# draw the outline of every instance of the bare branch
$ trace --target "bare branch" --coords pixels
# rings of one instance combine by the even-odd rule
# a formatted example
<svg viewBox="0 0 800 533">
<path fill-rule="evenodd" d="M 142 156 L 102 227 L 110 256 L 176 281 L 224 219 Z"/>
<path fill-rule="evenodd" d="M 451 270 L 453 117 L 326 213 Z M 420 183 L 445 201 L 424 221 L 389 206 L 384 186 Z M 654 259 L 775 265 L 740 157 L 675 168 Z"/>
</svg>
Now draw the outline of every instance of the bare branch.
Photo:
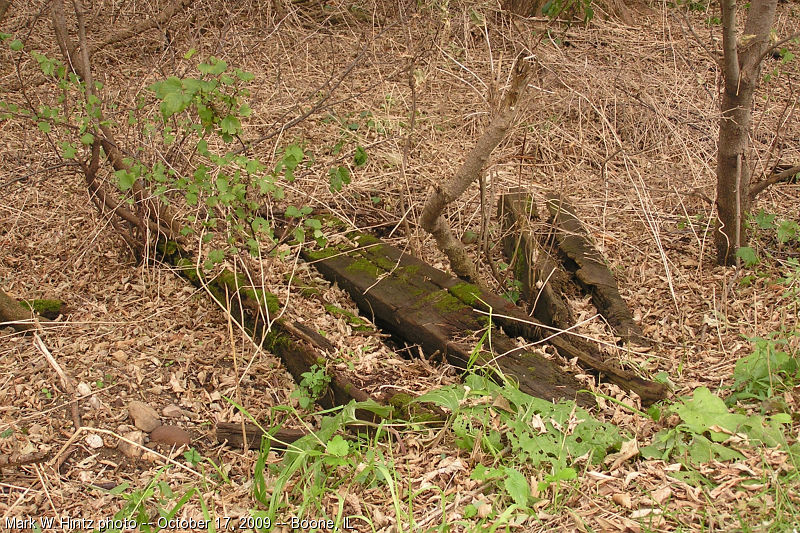
<svg viewBox="0 0 800 533">
<path fill-rule="evenodd" d="M 98 45 L 90 47 L 88 55 L 92 55 L 96 52 L 110 45 L 126 40 L 152 28 L 158 27 L 164 24 L 177 13 L 189 7 L 195 0 L 177 0 L 163 9 L 157 16 L 149 18 L 146 20 L 123 29 L 113 34 Z"/>
<path fill-rule="evenodd" d="M 753 199 L 770 186 L 781 181 L 788 180 L 800 172 L 800 165 L 796 165 L 784 171 L 772 175 L 768 178 L 752 185 L 750 191 L 750 198 Z"/>
<path fill-rule="evenodd" d="M 424 205 L 420 219 L 421 226 L 434 237 L 438 246 L 447 256 L 455 273 L 459 276 L 473 281 L 477 281 L 477 270 L 473 261 L 468 257 L 463 244 L 454 236 L 448 223 L 442 215 L 446 206 L 456 200 L 469 186 L 479 178 L 483 168 L 491 153 L 503 139 L 511 125 L 516 110 L 515 106 L 520 96 L 525 90 L 529 73 L 529 65 L 520 58 L 515 64 L 511 85 L 489 126 L 466 157 L 456 174 L 442 185 L 434 184 L 434 189 Z"/>
<path fill-rule="evenodd" d="M 800 31 L 799 31 L 792 34 L 785 38 L 780 40 L 768 47 L 764 52 L 761 58 L 762 60 L 764 59 L 778 49 L 783 45 L 790 41 L 794 39 L 800 38 Z"/>
<path fill-rule="evenodd" d="M 709 48 L 706 42 L 702 40 L 696 32 L 689 19 L 687 14 L 684 11 L 683 15 L 683 19 L 689 32 L 694 39 L 703 49 L 713 62 L 714 61 L 718 66 L 722 67 L 722 63 L 720 58 L 718 54 L 717 54 Z M 680 25 L 681 29 L 683 29 L 683 25 Z"/>
</svg>

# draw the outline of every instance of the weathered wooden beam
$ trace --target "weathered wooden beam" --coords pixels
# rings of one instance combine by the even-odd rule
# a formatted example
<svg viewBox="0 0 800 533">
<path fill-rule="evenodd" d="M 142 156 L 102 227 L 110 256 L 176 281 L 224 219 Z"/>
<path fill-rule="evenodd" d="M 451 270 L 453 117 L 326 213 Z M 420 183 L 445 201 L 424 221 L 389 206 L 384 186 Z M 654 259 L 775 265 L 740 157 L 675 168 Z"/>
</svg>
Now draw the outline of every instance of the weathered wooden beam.
<svg viewBox="0 0 800 533">
<path fill-rule="evenodd" d="M 579 393 L 581 384 L 555 362 L 533 351 L 518 348 L 515 342 L 492 324 L 487 317 L 474 311 L 471 302 L 486 296 L 478 287 L 452 277 L 369 235 L 352 233 L 357 243 L 350 246 L 342 244 L 319 251 L 304 250 L 303 257 L 315 266 L 326 279 L 335 282 L 351 296 L 361 311 L 382 327 L 407 342 L 419 345 L 427 354 L 442 353 L 452 365 L 463 369 L 481 366 L 518 381 L 521 390 L 535 396 L 552 400 L 564 398 L 577 400 L 585 406 L 594 402 L 590 396 Z M 488 326 L 493 329 L 482 346 L 476 341 Z"/>
<path fill-rule="evenodd" d="M 544 338 L 566 359 L 576 358 L 585 366 L 603 374 L 612 382 L 624 389 L 635 393 L 640 396 L 645 406 L 665 398 L 669 389 L 662 384 L 643 379 L 632 372 L 623 369 L 612 362 L 605 361 L 603 355 L 597 347 L 567 332 L 553 336 L 555 332 L 534 318 L 530 317 L 514 304 L 495 294 L 483 291 L 475 285 L 471 285 L 451 276 L 392 246 L 386 245 L 382 252 L 390 263 L 415 268 L 418 274 L 430 280 L 433 284 L 450 292 L 471 308 L 475 308 L 491 315 L 493 322 L 500 325 L 507 334 L 513 337 L 521 337 L 534 342 L 541 342 Z"/>
<path fill-rule="evenodd" d="M 32 305 L 25 302 L 21 303 L 5 293 L 1 288 L 0 291 L 0 326 L 6 324 L 10 326 L 15 330 L 21 332 L 37 329 L 36 319 L 43 323 L 51 321 L 44 316 L 45 306 Z M 57 304 L 60 311 L 62 302 L 56 300 L 49 301 L 53 305 Z M 41 300 L 37 302 L 43 303 L 48 301 Z M 42 311 L 42 316 L 37 313 Z"/>
<path fill-rule="evenodd" d="M 235 447 L 243 447 L 246 439 L 246 444 L 249 449 L 260 449 L 262 438 L 265 432 L 262 428 L 252 423 L 218 422 L 216 430 L 217 441 L 221 443 L 227 441 L 228 444 Z M 270 445 L 272 449 L 279 450 L 285 450 L 288 446 L 307 434 L 304 430 L 284 429 L 280 429 L 274 434 L 270 440 Z"/>
<path fill-rule="evenodd" d="M 575 210 L 564 197 L 551 193 L 546 196 L 548 209 L 551 215 L 556 232 L 557 247 L 564 256 L 563 265 L 573 273 L 579 284 L 590 294 L 594 305 L 620 337 L 642 344 L 650 344 L 643 336 L 640 326 L 635 322 L 627 305 L 620 295 L 617 281 L 605 263 L 602 256 L 592 243 L 583 225 L 575 214 Z"/>
<path fill-rule="evenodd" d="M 566 274 L 555 258 L 550 257 L 550 252 L 537 238 L 531 223 L 537 216 L 536 204 L 529 193 L 513 191 L 501 196 L 498 202 L 498 217 L 501 221 L 503 232 L 503 250 L 508 261 L 513 267 L 514 276 L 522 285 L 522 293 L 532 309 L 534 317 L 543 323 L 561 329 L 567 329 L 575 323 L 574 317 L 563 295 L 573 290 Z"/>
</svg>

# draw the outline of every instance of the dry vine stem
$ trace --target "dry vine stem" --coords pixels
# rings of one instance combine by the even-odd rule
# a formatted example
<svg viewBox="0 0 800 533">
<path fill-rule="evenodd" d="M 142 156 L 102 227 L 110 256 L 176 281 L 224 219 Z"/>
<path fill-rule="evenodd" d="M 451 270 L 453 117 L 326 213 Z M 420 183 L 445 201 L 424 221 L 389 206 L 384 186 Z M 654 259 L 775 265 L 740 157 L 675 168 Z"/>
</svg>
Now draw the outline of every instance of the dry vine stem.
<svg viewBox="0 0 800 533">
<path fill-rule="evenodd" d="M 423 208 L 420 220 L 421 226 L 433 236 L 439 248 L 448 257 L 453 271 L 457 276 L 473 281 L 478 279 L 476 266 L 468 256 L 465 247 L 454 235 L 448 223 L 442 214 L 447 205 L 459 198 L 473 182 L 479 179 L 482 170 L 491 153 L 503 139 L 511 125 L 515 114 L 517 102 L 525 89 L 530 71 L 529 65 L 524 59 L 518 58 L 513 68 L 511 85 L 488 127 L 467 156 L 455 175 L 442 185 L 434 184 L 433 189 Z"/>
</svg>

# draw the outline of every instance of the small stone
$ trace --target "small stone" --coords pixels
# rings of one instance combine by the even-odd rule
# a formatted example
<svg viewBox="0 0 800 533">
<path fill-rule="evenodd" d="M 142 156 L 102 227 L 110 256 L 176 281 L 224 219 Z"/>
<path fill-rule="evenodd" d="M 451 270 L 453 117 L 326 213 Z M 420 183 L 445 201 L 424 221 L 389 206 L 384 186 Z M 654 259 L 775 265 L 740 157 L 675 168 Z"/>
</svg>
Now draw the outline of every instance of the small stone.
<svg viewBox="0 0 800 533">
<path fill-rule="evenodd" d="M 158 414 L 151 406 L 139 401 L 133 401 L 128 404 L 128 410 L 130 415 L 134 422 L 135 426 L 143 431 L 148 432 L 152 431 L 160 425 L 160 420 Z"/>
<path fill-rule="evenodd" d="M 184 414 L 181 408 L 173 404 L 170 404 L 163 408 L 162 415 L 169 418 L 179 418 L 185 415 Z"/>
<path fill-rule="evenodd" d="M 145 435 L 142 431 L 131 431 L 123 435 L 125 440 L 120 439 L 117 447 L 119 451 L 129 458 L 137 458 L 141 456 L 143 452 L 143 447 Z"/>
<path fill-rule="evenodd" d="M 122 350 L 117 350 L 111 354 L 112 358 L 119 363 L 124 363 L 128 360 L 128 356 L 126 352 Z"/>
<path fill-rule="evenodd" d="M 91 388 L 88 384 L 84 382 L 80 382 L 77 386 L 76 389 L 79 395 L 83 396 L 87 396 L 91 394 L 92 393 Z"/>
<path fill-rule="evenodd" d="M 86 445 L 93 449 L 103 448 L 104 444 L 102 437 L 96 434 L 90 434 L 85 438 Z"/>
<path fill-rule="evenodd" d="M 161 443 L 170 446 L 179 446 L 183 445 L 190 446 L 191 440 L 191 436 L 188 431 L 174 425 L 163 425 L 156 428 L 151 432 L 150 437 L 151 441 Z"/>
</svg>

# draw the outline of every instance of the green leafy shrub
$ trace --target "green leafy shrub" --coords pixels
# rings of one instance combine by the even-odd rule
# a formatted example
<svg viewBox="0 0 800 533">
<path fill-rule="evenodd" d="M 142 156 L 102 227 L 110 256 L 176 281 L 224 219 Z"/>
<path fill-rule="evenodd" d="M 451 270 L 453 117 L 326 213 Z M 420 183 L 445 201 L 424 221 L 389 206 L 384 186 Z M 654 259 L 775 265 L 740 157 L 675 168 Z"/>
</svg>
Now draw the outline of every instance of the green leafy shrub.
<svg viewBox="0 0 800 533">
<path fill-rule="evenodd" d="M 755 400 L 764 401 L 791 389 L 800 382 L 800 362 L 796 356 L 791 355 L 782 349 L 788 345 L 788 340 L 784 338 L 772 338 L 766 339 L 757 337 L 753 339 L 754 349 L 751 354 L 737 361 L 733 375 L 734 379 L 733 393 L 727 400 L 727 405 L 732 405 L 741 400 Z"/>
<path fill-rule="evenodd" d="M 622 436 L 615 426 L 601 422 L 571 401 L 564 401 L 557 404 L 531 396 L 510 385 L 501 386 L 482 376 L 471 374 L 466 377 L 464 384 L 446 386 L 418 397 L 415 402 L 432 403 L 451 411 L 451 422 L 456 444 L 462 449 L 472 450 L 478 438 L 483 448 L 498 454 L 506 439 L 514 457 L 521 463 L 529 463 L 535 466 L 550 465 L 557 471 L 562 470 L 575 458 L 588 454 L 593 463 L 599 463 L 611 449 L 618 448 L 622 441 Z"/>
<path fill-rule="evenodd" d="M 745 459 L 735 447 L 755 444 L 773 447 L 785 444 L 783 432 L 785 425 L 791 423 L 791 418 L 788 414 L 780 413 L 772 416 L 748 415 L 731 412 L 722 399 L 714 395 L 704 386 L 695 390 L 692 396 L 682 398 L 667 409 L 668 412 L 678 415 L 681 421 L 676 427 L 659 431 L 654 438 L 652 444 L 641 449 L 641 455 L 646 458 L 669 460 L 676 460 L 687 466 L 693 464 L 706 463 L 713 460 L 722 461 Z M 746 441 L 730 438 L 735 435 L 747 437 Z"/>
</svg>

